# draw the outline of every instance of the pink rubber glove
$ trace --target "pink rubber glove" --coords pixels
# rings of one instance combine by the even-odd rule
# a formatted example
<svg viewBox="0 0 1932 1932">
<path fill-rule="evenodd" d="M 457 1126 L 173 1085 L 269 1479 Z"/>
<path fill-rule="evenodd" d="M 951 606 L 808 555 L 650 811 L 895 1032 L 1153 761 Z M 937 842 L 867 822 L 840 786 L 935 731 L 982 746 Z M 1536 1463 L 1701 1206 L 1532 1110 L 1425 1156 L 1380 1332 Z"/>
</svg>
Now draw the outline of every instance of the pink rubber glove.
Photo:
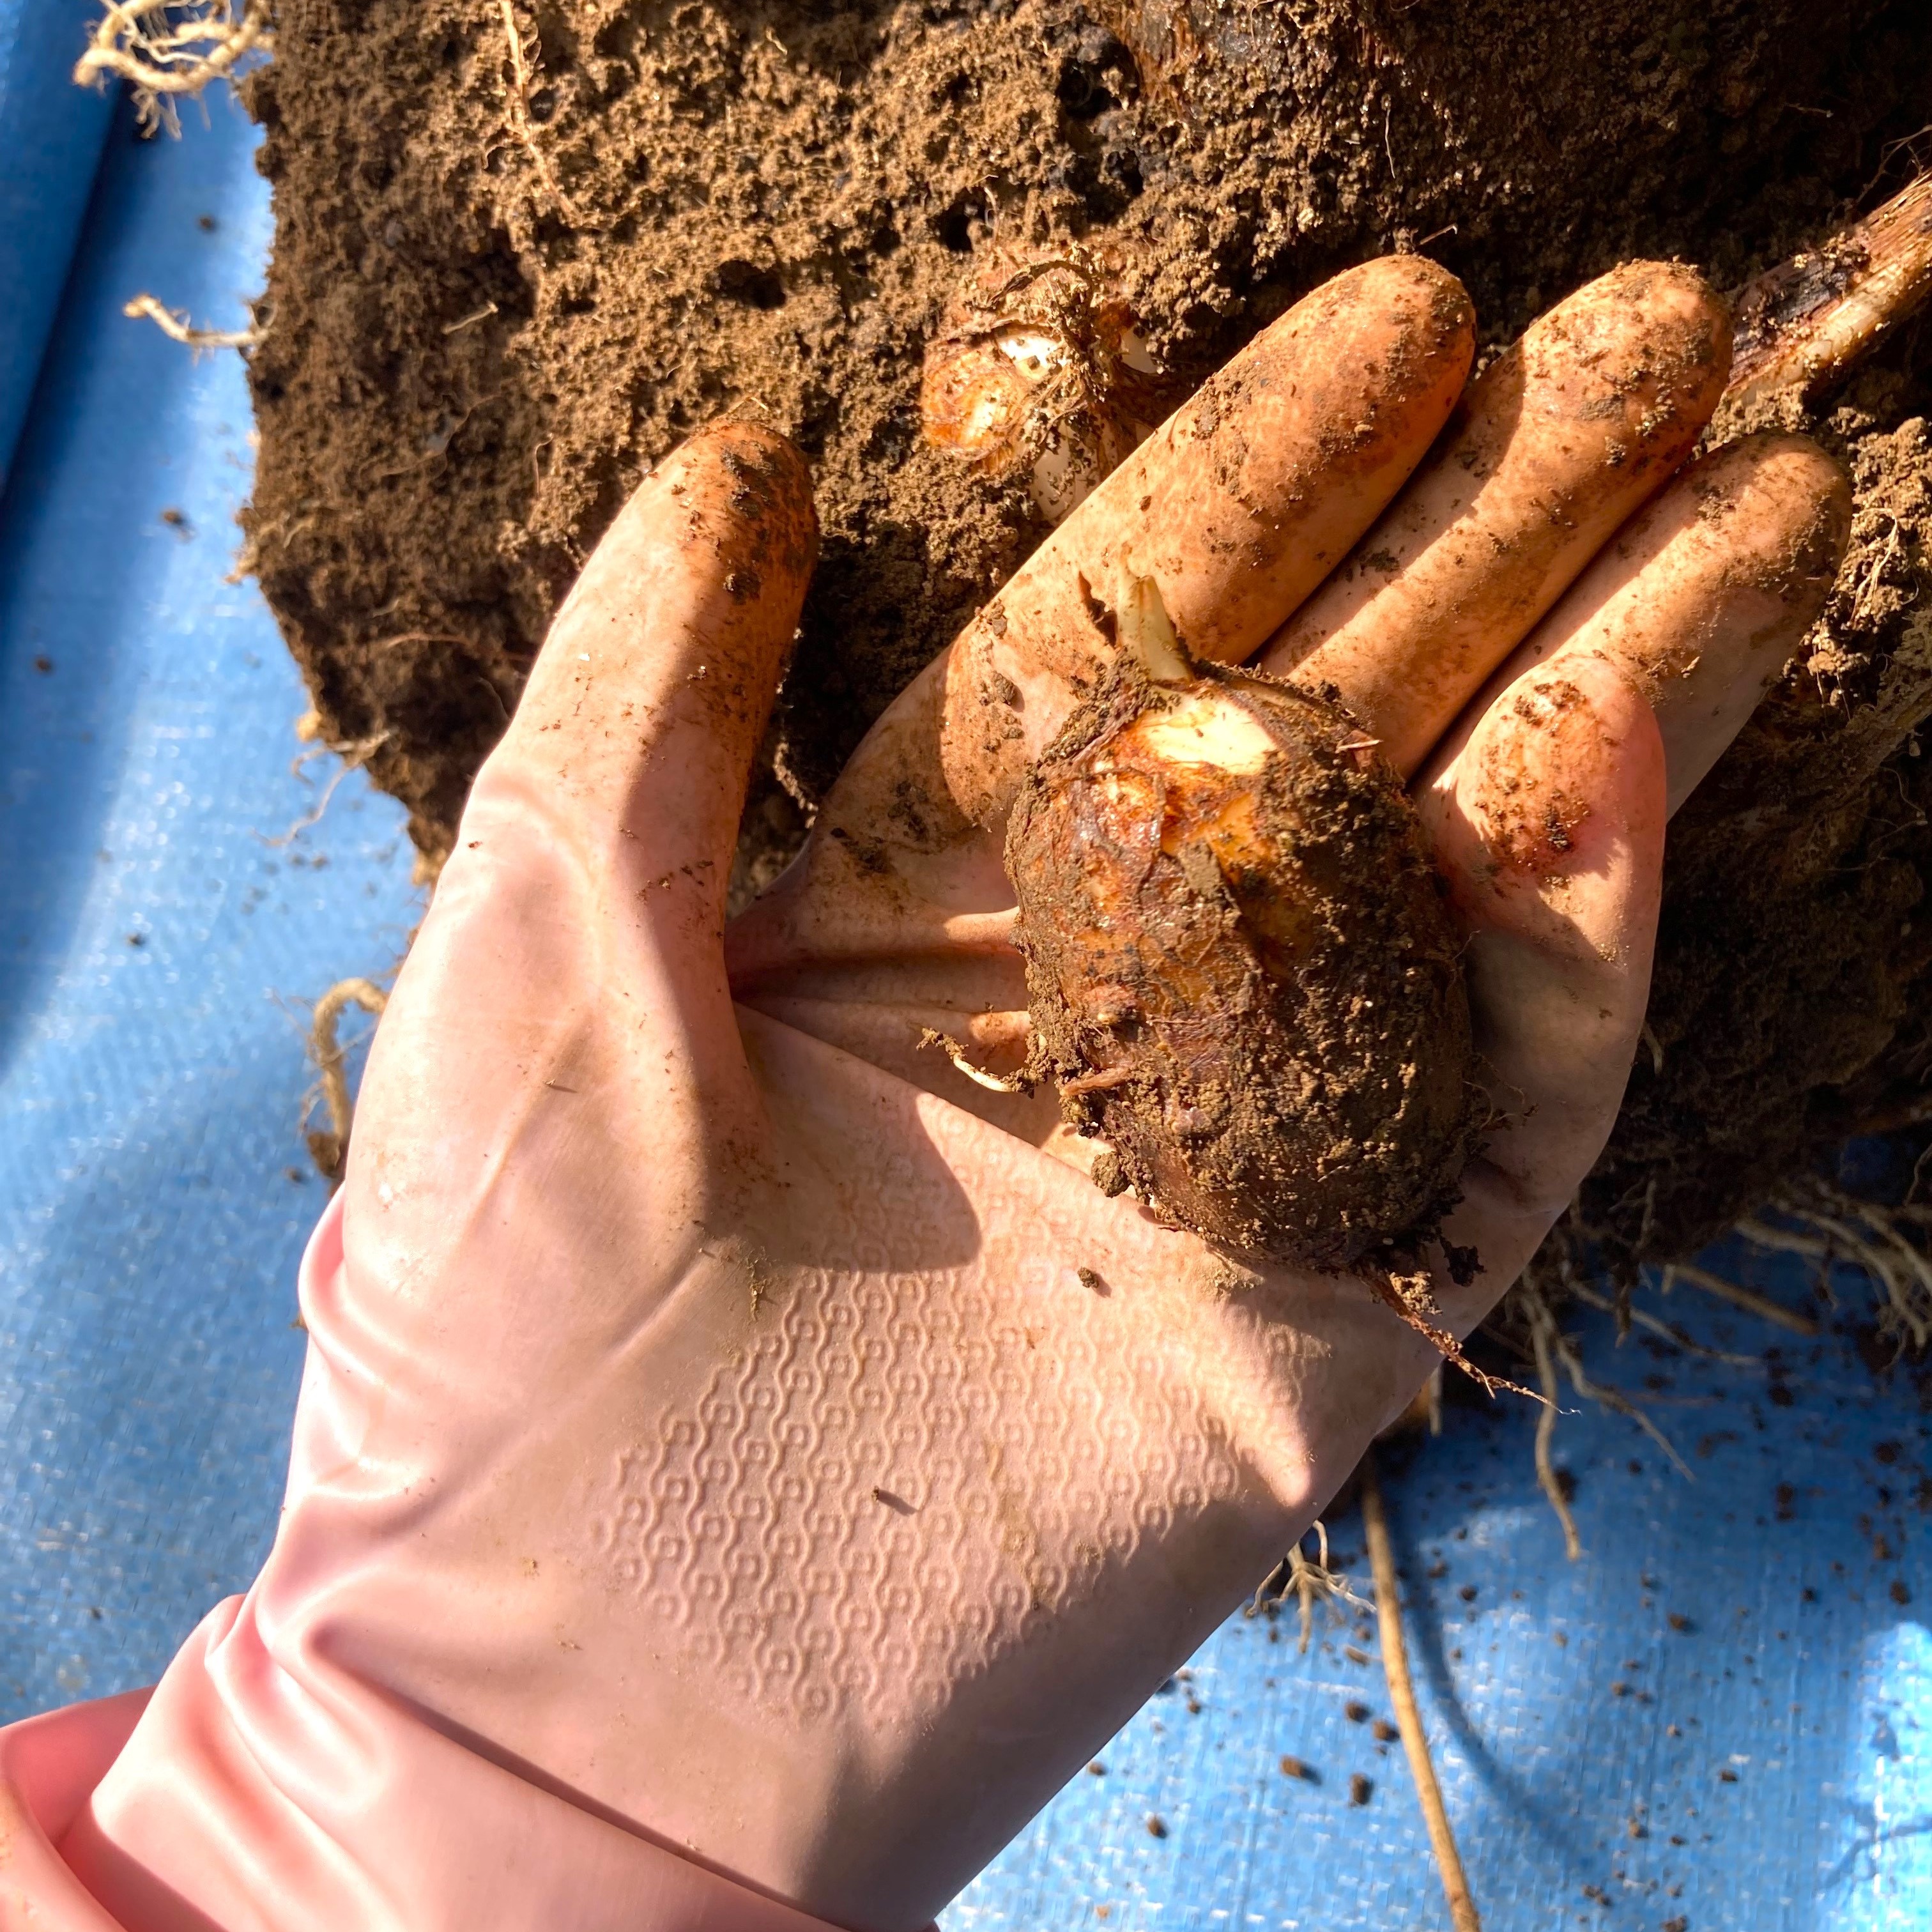
<svg viewBox="0 0 1932 1932">
<path fill-rule="evenodd" d="M 1435 1364 L 1432 1351 L 1352 1280 L 1241 1268 L 1090 1185 L 1047 1103 L 989 1094 L 914 1042 L 934 1021 L 990 1056 L 1016 1048 L 1023 1002 L 997 828 L 1013 778 L 1105 653 L 1078 591 L 1130 548 L 1197 650 L 1232 658 L 1260 652 L 1352 542 L 1399 550 L 1391 590 L 1430 582 L 1367 655 L 1416 708 L 1391 659 L 1453 608 L 1508 606 L 1406 724 L 1440 860 L 1462 915 L 1486 1073 L 1505 1104 L 1451 1228 L 1487 1272 L 1440 1298 L 1459 1333 L 1481 1318 L 1570 1196 L 1612 1120 L 1645 1009 L 1667 791 L 1708 766 L 1822 595 L 1844 523 L 1844 484 L 1816 451 L 1786 438 L 1707 460 L 1627 524 L 1694 440 L 1724 371 L 1657 375 L 1656 337 L 1721 340 L 1683 277 L 1625 300 L 1624 338 L 1528 350 L 1430 448 L 1469 364 L 1467 304 L 1440 270 L 1402 260 L 1345 275 L 1278 322 L 1115 475 L 876 728 L 829 802 L 805 858 L 733 934 L 728 984 L 722 910 L 741 799 L 813 560 L 808 477 L 788 444 L 743 424 L 707 431 L 665 462 L 618 518 L 556 622 L 512 728 L 485 769 L 370 1055 L 346 1183 L 313 1237 L 301 1284 L 310 1342 L 280 1533 L 254 1588 L 211 1614 L 147 1702 L 114 1700 L 0 1732 L 8 1922 L 88 1928 L 914 1928 L 926 1923 L 1264 1576 Z M 1670 433 L 1589 496 L 1547 478 L 1623 412 Z M 1539 548 L 1468 541 L 1507 515 L 1527 464 L 1558 535 Z M 1359 616 L 1340 608 L 1310 650 L 1337 683 Z M 1456 451 L 1514 427 L 1484 470 Z"/>
</svg>

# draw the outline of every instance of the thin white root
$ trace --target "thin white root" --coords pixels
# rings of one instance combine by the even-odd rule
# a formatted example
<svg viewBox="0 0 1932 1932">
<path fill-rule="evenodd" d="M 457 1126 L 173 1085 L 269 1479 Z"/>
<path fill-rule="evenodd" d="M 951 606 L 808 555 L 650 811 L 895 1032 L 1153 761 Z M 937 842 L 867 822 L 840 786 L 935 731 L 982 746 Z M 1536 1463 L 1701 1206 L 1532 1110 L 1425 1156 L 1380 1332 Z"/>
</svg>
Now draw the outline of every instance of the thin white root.
<svg viewBox="0 0 1932 1932">
<path fill-rule="evenodd" d="M 1381 1652 L 1385 1678 L 1455 1931 L 1480 1932 L 1480 1923 L 1442 1795 L 1413 1688 L 1402 1622 L 1395 1559 L 1372 1451 L 1364 1456 L 1360 1471 L 1364 1522 L 1374 1582 Z"/>
<path fill-rule="evenodd" d="M 1695 1480 L 1694 1474 L 1675 1446 L 1644 1409 L 1619 1390 L 1595 1382 L 1584 1368 L 1574 1339 L 1563 1334 L 1547 1299 L 1531 1273 L 1527 1271 L 1512 1291 L 1506 1308 L 1513 1321 L 1521 1324 L 1510 1337 L 1514 1346 L 1532 1354 L 1538 1372 L 1545 1408 L 1537 1431 L 1534 1454 L 1538 1481 L 1562 1526 L 1567 1551 L 1573 1560 L 1582 1553 L 1581 1542 L 1563 1486 L 1550 1455 L 1556 1424 L 1559 1368 L 1577 1396 L 1621 1414 L 1638 1424 L 1686 1480 Z M 1586 1292 L 1580 1297 L 1615 1314 L 1616 1304 Z M 1573 1292 L 1580 1286 L 1572 1280 L 1566 1284 Z"/>
<path fill-rule="evenodd" d="M 268 54 L 274 43 L 269 26 L 272 0 L 242 0 L 238 14 L 236 0 L 106 0 L 106 12 L 94 28 L 89 44 L 74 68 L 72 78 L 80 86 L 102 86 L 110 75 L 127 80 L 133 87 L 138 126 L 147 134 L 164 127 L 172 135 L 180 132 L 174 98 L 198 95 L 212 81 L 233 75 L 239 62 L 250 52 Z"/>
<path fill-rule="evenodd" d="M 1262 1583 L 1244 1614 L 1251 1618 L 1293 1596 L 1298 1600 L 1300 1619 L 1299 1654 L 1306 1654 L 1312 1636 L 1314 1608 L 1317 1602 L 1325 1601 L 1365 1610 L 1371 1606 L 1353 1592 L 1347 1578 L 1329 1569 L 1329 1547 L 1324 1523 L 1318 1519 L 1311 1527 L 1318 1538 L 1318 1554 L 1311 1561 L 1298 1542 Z"/>
<path fill-rule="evenodd" d="M 532 84 L 542 68 L 536 33 L 525 36 L 517 25 L 512 0 L 500 0 L 500 10 L 507 43 L 510 72 L 506 92 L 506 107 L 512 132 L 526 152 L 556 208 L 573 228 L 588 230 L 596 226 L 579 212 L 563 188 L 547 154 L 537 141 L 528 109 Z"/>
<path fill-rule="evenodd" d="M 290 763 L 290 775 L 302 778 L 305 766 L 316 758 L 333 755 L 341 761 L 327 780 L 315 805 L 280 834 L 273 836 L 256 834 L 270 848 L 290 845 L 299 834 L 322 821 L 339 787 L 351 772 L 362 768 L 374 753 L 388 741 L 390 734 L 386 730 L 357 741 L 332 741 L 323 737 L 320 715 L 312 708 L 296 720 L 294 735 L 308 747 Z"/>
<path fill-rule="evenodd" d="M 1685 1353 L 1736 1367 L 1762 1370 L 1766 1365 L 1762 1358 L 1710 1348 L 1696 1342 L 1672 1324 L 1643 1310 L 1633 1307 L 1628 1312 L 1631 1324 L 1654 1334 Z M 1615 1300 L 1574 1280 L 1567 1284 L 1568 1292 L 1577 1300 L 1598 1311 L 1615 1316 L 1618 1312 Z"/>
<path fill-rule="evenodd" d="M 226 332 L 198 328 L 191 326 L 186 313 L 169 310 L 152 295 L 143 292 L 125 304 L 122 312 L 128 318 L 152 320 L 170 338 L 198 352 L 205 349 L 228 348 L 244 350 L 256 345 L 261 339 L 260 332 L 253 326 L 244 331 Z"/>
<path fill-rule="evenodd" d="M 498 313 L 498 306 L 493 299 L 485 303 L 483 306 L 456 321 L 444 326 L 441 332 L 446 336 L 452 335 Z"/>
<path fill-rule="evenodd" d="M 1660 1077 L 1663 1073 L 1664 1064 L 1664 1053 L 1660 1041 L 1647 1018 L 1642 1027 L 1640 1037 L 1650 1053 L 1654 1073 Z"/>
<path fill-rule="evenodd" d="M 1627 1417 L 1641 1427 L 1686 1480 L 1696 1481 L 1695 1474 L 1671 1441 L 1644 1409 L 1616 1388 L 1595 1382 L 1583 1368 L 1574 1340 L 1558 1333 L 1552 1335 L 1552 1345 L 1576 1394 Z"/>
<path fill-rule="evenodd" d="M 1893 1208 L 1860 1199 L 1821 1178 L 1812 1177 L 1791 1184 L 1768 1204 L 1768 1211 L 1798 1225 L 1787 1228 L 1756 1216 L 1738 1224 L 1738 1232 L 1754 1244 L 1772 1251 L 1801 1256 L 1816 1263 L 1820 1283 L 1828 1294 L 1832 1269 L 1838 1263 L 1860 1270 L 1882 1292 L 1877 1312 L 1880 1330 L 1920 1351 L 1932 1342 L 1932 1258 L 1907 1231 L 1918 1230 L 1922 1240 L 1932 1227 L 1932 1211 L 1909 1204 Z"/>
<path fill-rule="evenodd" d="M 1002 1094 L 1019 1094 L 1030 1092 L 1035 1082 L 1024 1073 L 1010 1077 L 998 1076 L 976 1066 L 968 1058 L 964 1048 L 955 1038 L 930 1028 L 922 1029 L 919 1045 L 922 1048 L 937 1048 L 944 1052 L 958 1071 L 983 1089 Z"/>
<path fill-rule="evenodd" d="M 1288 1554 L 1287 1589 L 1298 1597 L 1300 1613 L 1299 1653 L 1305 1654 L 1310 1648 L 1312 1632 L 1314 1606 L 1318 1602 L 1344 1604 L 1364 1610 L 1370 1606 L 1353 1591 L 1346 1576 L 1333 1571 L 1329 1566 L 1329 1546 L 1324 1525 L 1318 1518 L 1313 1526 L 1318 1537 L 1318 1555 L 1312 1561 L 1305 1555 L 1298 1541 Z"/>
<path fill-rule="evenodd" d="M 1682 1262 L 1666 1265 L 1663 1271 L 1661 1292 L 1667 1294 L 1678 1280 L 1806 1339 L 1815 1337 L 1819 1332 L 1818 1322 L 1769 1298 L 1694 1264 Z"/>
<path fill-rule="evenodd" d="M 348 1087 L 344 1051 L 338 1038 L 338 1027 L 343 1012 L 352 1004 L 379 1018 L 386 1007 L 387 994 L 368 978 L 356 977 L 340 981 L 326 991 L 314 1009 L 309 1051 L 319 1072 L 322 1100 L 329 1118 L 328 1130 L 310 1129 L 307 1137 L 310 1154 L 319 1170 L 333 1184 L 340 1184 L 353 1120 L 353 1107 Z"/>
<path fill-rule="evenodd" d="M 1539 1484 L 1562 1526 L 1568 1559 L 1577 1561 L 1583 1553 L 1580 1534 L 1564 1489 L 1550 1454 L 1558 1411 L 1559 1386 L 1552 1352 L 1551 1333 L 1555 1328 L 1554 1318 L 1540 1294 L 1524 1298 L 1530 1313 L 1532 1342 L 1545 1404 L 1538 1418 L 1534 1439 L 1534 1462 Z"/>
</svg>

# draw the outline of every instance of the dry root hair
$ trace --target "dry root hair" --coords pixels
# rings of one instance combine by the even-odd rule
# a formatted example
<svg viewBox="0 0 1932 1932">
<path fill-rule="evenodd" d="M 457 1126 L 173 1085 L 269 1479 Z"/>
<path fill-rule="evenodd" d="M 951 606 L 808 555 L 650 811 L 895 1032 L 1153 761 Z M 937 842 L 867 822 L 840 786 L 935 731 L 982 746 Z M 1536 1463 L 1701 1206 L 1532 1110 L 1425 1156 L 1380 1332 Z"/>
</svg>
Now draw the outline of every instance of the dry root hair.
<svg viewBox="0 0 1932 1932">
<path fill-rule="evenodd" d="M 345 1011 L 353 1005 L 380 1018 L 387 1004 L 387 993 L 366 977 L 354 977 L 338 982 L 324 993 L 313 1011 L 308 1050 L 319 1072 L 320 1095 L 328 1120 L 328 1127 L 308 1127 L 305 1136 L 312 1160 L 319 1172 L 334 1186 L 342 1180 L 353 1118 L 353 1104 L 349 1087 L 346 1064 L 346 1049 L 338 1037 L 338 1024 Z"/>
<path fill-rule="evenodd" d="M 245 56 L 271 51 L 270 0 L 106 0 L 106 8 L 73 74 L 77 84 L 103 86 L 110 76 L 124 79 L 132 86 L 138 126 L 148 135 L 162 128 L 178 136 L 177 98 L 197 96 L 212 80 L 233 76 Z"/>
<path fill-rule="evenodd" d="M 189 347 L 196 356 L 205 349 L 234 348 L 245 353 L 260 341 L 260 332 L 252 320 L 249 328 L 239 331 L 225 331 L 200 328 L 194 325 L 186 313 L 170 310 L 151 294 L 142 292 L 124 305 L 122 314 L 129 319 L 151 320 L 171 340 Z"/>
<path fill-rule="evenodd" d="M 1328 1539 L 1324 1524 L 1318 1518 L 1259 1586 L 1244 1613 L 1249 1618 L 1265 1612 L 1271 1616 L 1291 1596 L 1298 1601 L 1300 1619 L 1299 1652 L 1306 1654 L 1312 1638 L 1315 1607 L 1318 1602 L 1330 1605 L 1340 1618 L 1372 1607 L 1369 1603 L 1354 1592 L 1347 1576 L 1330 1569 Z M 1312 1559 L 1301 1546 L 1308 1533 L 1317 1538 L 1318 1552 Z"/>
<path fill-rule="evenodd" d="M 1814 1264 L 1816 1280 L 1828 1300 L 1837 1305 L 1832 1276 L 1840 1265 L 1860 1271 L 1873 1286 L 1878 1333 L 1900 1352 L 1923 1352 L 1932 1342 L 1932 1258 L 1925 1245 L 1932 1235 L 1932 1208 L 1911 1202 L 1889 1206 L 1859 1198 L 1820 1176 L 1806 1176 L 1788 1184 L 1774 1197 L 1764 1213 L 1739 1222 L 1738 1232 L 1760 1248 L 1802 1257 Z"/>
<path fill-rule="evenodd" d="M 1894 1205 L 1863 1199 L 1815 1173 L 1787 1182 L 1757 1214 L 1740 1220 L 1735 1232 L 1756 1248 L 1808 1261 L 1819 1292 L 1836 1308 L 1845 1270 L 1868 1283 L 1877 1335 L 1900 1353 L 1923 1353 L 1932 1343 L 1932 1208 L 1910 1200 Z M 1620 1334 L 1640 1327 L 1684 1352 L 1742 1368 L 1763 1370 L 1765 1357 L 1708 1348 L 1649 1310 L 1633 1305 L 1628 1281 L 1615 1295 L 1604 1292 L 1580 1270 L 1575 1249 L 1558 1244 L 1532 1262 L 1488 1325 L 1489 1332 L 1534 1367 L 1546 1401 L 1537 1429 L 1534 1455 L 1539 1484 L 1562 1526 L 1568 1553 L 1574 1559 L 1582 1550 L 1564 1482 L 1550 1456 L 1562 1378 L 1577 1396 L 1623 1414 L 1642 1427 L 1682 1474 L 1691 1474 L 1676 1448 L 1642 1407 L 1622 1391 L 1597 1382 L 1582 1366 L 1576 1338 L 1562 1331 L 1558 1308 L 1576 1302 L 1616 1317 Z M 1685 1286 L 1802 1339 L 1816 1337 L 1822 1325 L 1814 1317 L 1692 1262 L 1664 1265 L 1657 1286 L 1663 1294 Z"/>
<path fill-rule="evenodd" d="M 528 158 L 546 194 L 560 218 L 574 230 L 596 231 L 603 225 L 590 219 L 566 192 L 552 162 L 537 138 L 529 104 L 542 68 L 541 35 L 534 27 L 526 32 L 518 23 L 512 0 L 498 0 L 508 62 L 505 82 L 504 108 L 507 127 Z"/>
</svg>

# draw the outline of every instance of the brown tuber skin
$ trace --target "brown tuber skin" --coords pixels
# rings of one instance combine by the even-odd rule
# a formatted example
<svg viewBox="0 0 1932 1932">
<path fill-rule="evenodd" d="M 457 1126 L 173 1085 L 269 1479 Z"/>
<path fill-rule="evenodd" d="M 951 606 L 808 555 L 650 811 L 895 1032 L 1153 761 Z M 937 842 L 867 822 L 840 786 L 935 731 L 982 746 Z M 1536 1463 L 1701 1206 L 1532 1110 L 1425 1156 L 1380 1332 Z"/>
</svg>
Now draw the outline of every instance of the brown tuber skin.
<svg viewBox="0 0 1932 1932">
<path fill-rule="evenodd" d="M 1419 818 L 1376 744 L 1334 704 L 1246 670 L 1192 664 L 1175 647 L 1150 580 L 1136 580 L 1122 601 L 1120 669 L 1072 718 L 1033 774 L 1010 819 L 1005 856 L 1018 898 L 1034 1037 L 1034 1069 L 1058 1081 L 1068 1124 L 1108 1143 L 1095 1177 L 1110 1192 L 1130 1185 L 1161 1214 L 1222 1244 L 1329 1268 L 1415 1248 L 1451 1204 L 1480 1120 L 1460 946 L 1427 856 Z"/>
</svg>

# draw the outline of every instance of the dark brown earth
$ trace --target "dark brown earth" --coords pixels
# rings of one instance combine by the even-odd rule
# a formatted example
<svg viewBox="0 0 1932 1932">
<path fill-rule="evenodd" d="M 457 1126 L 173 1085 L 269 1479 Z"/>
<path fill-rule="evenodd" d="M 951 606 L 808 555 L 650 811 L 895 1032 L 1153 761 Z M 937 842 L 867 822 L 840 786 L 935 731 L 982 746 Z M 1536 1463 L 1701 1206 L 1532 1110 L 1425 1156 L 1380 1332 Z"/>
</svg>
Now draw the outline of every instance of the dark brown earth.
<svg viewBox="0 0 1932 1932">
<path fill-rule="evenodd" d="M 741 887 L 770 875 L 865 725 L 1040 538 L 1024 494 L 920 444 L 916 406 L 922 346 L 980 252 L 1071 238 L 1106 244 L 1163 362 L 1185 386 L 1334 269 L 1392 248 L 1424 250 L 1463 278 L 1492 344 L 1619 259 L 1681 256 L 1729 286 L 1897 188 L 1932 145 L 1932 12 L 1919 0 L 1580 0 L 1562 9 L 1490 0 L 1076 5 L 1072 1 L 573 0 L 518 8 L 520 85 L 500 0 L 278 0 L 276 58 L 250 85 L 278 221 L 262 342 L 251 364 L 262 447 L 248 531 L 255 568 L 310 683 L 325 732 L 406 803 L 425 858 L 440 860 L 473 769 L 502 728 L 550 611 L 628 489 L 692 428 L 736 410 L 794 436 L 813 460 L 826 545 L 741 858 Z M 1850 460 L 1861 494 L 1852 555 L 1804 660 L 1676 830 L 1649 1048 L 1582 1218 L 1621 1257 L 1681 1252 L 1752 1204 L 1809 1150 L 1865 1124 L 1916 1118 L 1932 1054 L 1928 777 L 1912 731 L 1932 701 L 1924 335 L 1909 330 L 1810 426 Z"/>
<path fill-rule="evenodd" d="M 1768 1198 L 1807 1158 L 1858 1132 L 1916 1126 L 1932 1108 L 1932 755 L 1919 736 L 1932 700 L 1932 360 L 1922 337 L 1900 345 L 1807 428 L 1847 463 L 1857 500 L 1850 552 L 1805 653 L 1672 825 L 1666 852 L 1666 892 L 1646 1042 L 1611 1144 L 1585 1190 L 1580 1218 L 1618 1258 L 1673 1258 Z"/>
</svg>

